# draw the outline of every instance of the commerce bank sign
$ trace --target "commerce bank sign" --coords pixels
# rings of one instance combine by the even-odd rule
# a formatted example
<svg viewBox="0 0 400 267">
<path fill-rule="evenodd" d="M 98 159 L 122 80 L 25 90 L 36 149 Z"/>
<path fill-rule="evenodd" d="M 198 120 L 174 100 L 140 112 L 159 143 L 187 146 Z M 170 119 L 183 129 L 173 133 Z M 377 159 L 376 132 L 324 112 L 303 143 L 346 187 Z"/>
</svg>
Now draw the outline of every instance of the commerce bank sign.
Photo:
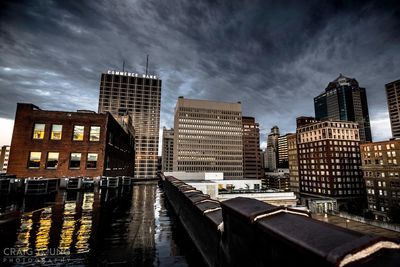
<svg viewBox="0 0 400 267">
<path fill-rule="evenodd" d="M 155 75 L 141 74 L 128 72 L 120 71 L 109 70 L 108 69 L 107 74 L 118 75 L 132 77 L 137 77 L 153 79 L 157 79 L 157 76 Z"/>
</svg>

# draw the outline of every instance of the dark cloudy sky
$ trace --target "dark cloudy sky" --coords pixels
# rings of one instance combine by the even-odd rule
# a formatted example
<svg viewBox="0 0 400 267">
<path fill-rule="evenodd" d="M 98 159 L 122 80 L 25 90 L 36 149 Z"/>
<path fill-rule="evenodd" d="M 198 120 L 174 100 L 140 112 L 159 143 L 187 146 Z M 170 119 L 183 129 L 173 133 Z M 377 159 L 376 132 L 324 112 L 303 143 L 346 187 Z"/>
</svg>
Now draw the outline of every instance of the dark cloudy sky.
<svg viewBox="0 0 400 267">
<path fill-rule="evenodd" d="M 400 11 L 398 1 L 234 1 L 146 0 L 116 1 L 68 1 L 31 0 L 27 1 L 3 1 L 0 5 L 0 133 L 4 141 L 11 124 L 7 119 L 13 119 L 17 102 L 31 102 L 45 109 L 67 110 L 86 109 L 97 110 L 100 74 L 109 69 L 121 69 L 123 59 L 129 72 L 144 72 L 146 54 L 150 55 L 150 72 L 157 74 L 163 79 L 162 97 L 161 126 L 172 126 L 173 111 L 178 95 L 190 98 L 212 99 L 236 102 L 241 100 L 245 115 L 255 116 L 261 127 L 264 141 L 267 130 L 277 124 L 283 133 L 295 130 L 295 117 L 302 115 L 314 115 L 313 97 L 323 91 L 327 84 L 341 73 L 347 76 L 356 78 L 362 86 L 367 88 L 373 136 L 375 140 L 389 138 L 391 134 L 384 89 L 384 84 L 400 78 Z"/>
</svg>

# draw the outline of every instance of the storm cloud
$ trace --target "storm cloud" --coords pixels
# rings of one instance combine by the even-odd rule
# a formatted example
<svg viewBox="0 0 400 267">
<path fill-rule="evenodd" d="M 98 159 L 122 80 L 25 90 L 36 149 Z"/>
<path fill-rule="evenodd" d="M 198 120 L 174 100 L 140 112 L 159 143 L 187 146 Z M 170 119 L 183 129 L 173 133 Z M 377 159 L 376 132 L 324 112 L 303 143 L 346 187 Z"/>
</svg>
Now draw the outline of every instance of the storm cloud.
<svg viewBox="0 0 400 267">
<path fill-rule="evenodd" d="M 386 139 L 391 136 L 384 88 L 384 84 L 400 78 L 400 9 L 396 1 L 306 1 L 263 1 L 195 1 L 173 0 L 166 1 L 146 0 L 118 1 L 32 1 L 11 1 L 0 3 L 0 118 L 13 119 L 17 102 L 31 102 L 44 109 L 65 110 L 88 109 L 97 110 L 100 74 L 110 69 L 120 70 L 125 60 L 125 70 L 142 73 L 145 69 L 146 54 L 150 55 L 149 72 L 156 74 L 163 80 L 161 118 L 161 126 L 172 127 L 174 106 L 178 97 L 209 99 L 233 102 L 242 101 L 244 115 L 255 117 L 260 124 L 263 139 L 273 125 L 278 125 L 283 133 L 295 131 L 295 117 L 303 115 L 314 115 L 313 98 L 325 89 L 328 83 L 337 77 L 340 73 L 357 79 L 367 91 L 374 140 Z"/>
</svg>

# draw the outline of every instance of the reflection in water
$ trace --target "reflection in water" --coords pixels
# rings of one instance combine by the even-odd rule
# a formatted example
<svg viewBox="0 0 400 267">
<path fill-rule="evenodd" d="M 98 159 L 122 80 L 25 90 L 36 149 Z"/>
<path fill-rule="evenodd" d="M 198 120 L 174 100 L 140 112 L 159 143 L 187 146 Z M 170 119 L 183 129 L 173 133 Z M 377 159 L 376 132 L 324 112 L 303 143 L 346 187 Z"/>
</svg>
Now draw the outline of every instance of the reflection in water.
<svg viewBox="0 0 400 267">
<path fill-rule="evenodd" d="M 101 190 L 93 192 L 70 192 L 60 191 L 57 195 L 47 198 L 42 197 L 18 200 L 6 200 L 8 207 L 15 207 L 22 213 L 16 220 L 5 222 L 0 222 L 0 236 L 1 262 L 14 266 L 23 264 L 14 260 L 23 258 L 31 260 L 26 264 L 26 260 L 23 266 L 33 266 L 38 262 L 45 265 L 60 264 L 67 264 L 71 266 L 92 266 L 117 265 L 140 266 L 200 266 L 199 257 L 194 251 L 193 247 L 188 241 L 185 234 L 165 207 L 166 203 L 162 192 L 156 183 L 135 184 L 132 188 L 125 188 L 117 190 Z M 13 258 L 6 249 L 15 248 L 20 254 Z"/>
</svg>

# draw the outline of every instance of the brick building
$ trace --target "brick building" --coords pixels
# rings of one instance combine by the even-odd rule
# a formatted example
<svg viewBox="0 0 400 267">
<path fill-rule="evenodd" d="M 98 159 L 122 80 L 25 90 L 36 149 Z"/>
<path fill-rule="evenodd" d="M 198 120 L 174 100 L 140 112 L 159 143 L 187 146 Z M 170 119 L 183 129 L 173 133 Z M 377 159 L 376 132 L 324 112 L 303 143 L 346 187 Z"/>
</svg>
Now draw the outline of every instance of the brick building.
<svg viewBox="0 0 400 267">
<path fill-rule="evenodd" d="M 368 209 L 372 211 L 377 219 L 386 220 L 390 211 L 400 205 L 400 140 L 389 140 L 391 141 L 386 141 L 363 144 L 361 146 L 361 150 L 362 166 L 367 193 Z"/>
<path fill-rule="evenodd" d="M 134 137 L 117 122 L 110 113 L 99 114 L 89 111 L 67 112 L 42 110 L 33 104 L 24 104 L 18 103 L 17 108 L 9 158 L 8 174 L 13 174 L 19 177 L 56 177 L 81 176 L 94 177 L 103 175 L 108 176 L 117 176 L 121 175 L 134 176 L 134 158 L 135 152 Z"/>
<path fill-rule="evenodd" d="M 362 176 L 360 151 L 359 147 L 360 139 L 358 124 L 353 122 L 337 121 L 326 121 L 322 122 L 313 122 L 297 128 L 297 142 L 299 166 L 299 170 L 300 192 L 302 196 L 313 196 L 328 197 L 336 199 L 339 204 L 359 203 L 360 205 L 364 200 L 365 191 L 364 182 Z"/>
</svg>

